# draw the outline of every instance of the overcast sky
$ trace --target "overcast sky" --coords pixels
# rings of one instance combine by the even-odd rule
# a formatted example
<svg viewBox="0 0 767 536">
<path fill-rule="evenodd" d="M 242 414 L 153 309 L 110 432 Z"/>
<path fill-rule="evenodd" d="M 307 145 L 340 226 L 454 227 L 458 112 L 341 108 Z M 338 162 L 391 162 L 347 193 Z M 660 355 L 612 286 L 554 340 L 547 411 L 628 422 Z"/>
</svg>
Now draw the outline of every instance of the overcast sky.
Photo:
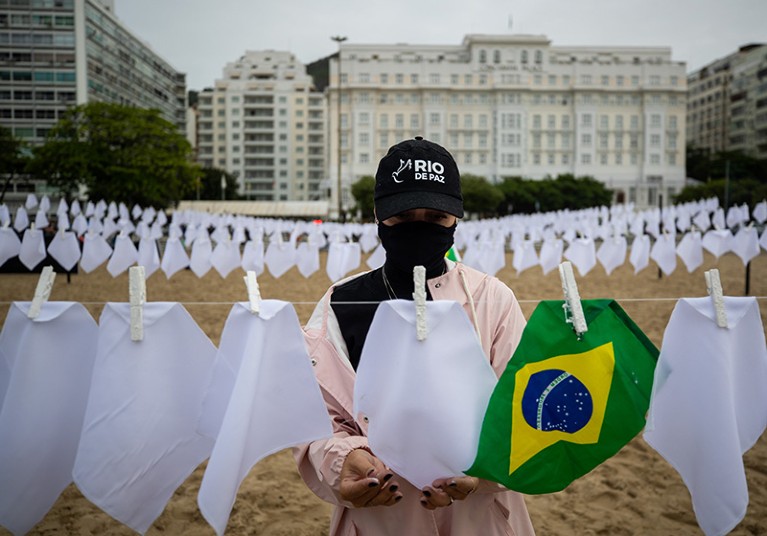
<svg viewBox="0 0 767 536">
<path fill-rule="evenodd" d="M 653 46 L 671 47 L 673 60 L 686 62 L 688 72 L 735 51 L 742 44 L 767 41 L 767 0 L 388 0 L 116 0 L 116 14 L 123 23 L 176 69 L 186 73 L 188 89 L 198 90 L 212 85 L 221 76 L 224 65 L 237 59 L 247 50 L 284 50 L 292 52 L 305 64 L 335 52 L 338 46 L 329 37 L 336 35 L 346 36 L 350 44 L 392 44 L 396 43 L 457 45 L 470 33 L 496 34 L 517 33 L 545 35 L 556 46 L 582 45 Z"/>
</svg>

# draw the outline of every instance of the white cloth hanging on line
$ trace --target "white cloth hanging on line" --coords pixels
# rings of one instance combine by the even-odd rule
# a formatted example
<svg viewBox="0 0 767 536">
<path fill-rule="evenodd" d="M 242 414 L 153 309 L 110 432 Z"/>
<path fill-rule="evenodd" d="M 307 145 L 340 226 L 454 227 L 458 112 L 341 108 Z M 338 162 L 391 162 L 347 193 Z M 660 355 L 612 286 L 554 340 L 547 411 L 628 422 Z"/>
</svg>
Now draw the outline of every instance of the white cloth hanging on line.
<svg viewBox="0 0 767 536">
<path fill-rule="evenodd" d="M 497 379 L 465 312 L 457 302 L 444 300 L 426 302 L 427 338 L 418 342 L 416 331 L 416 312 L 414 302 L 405 300 L 390 300 L 380 304 L 372 321 L 357 371 L 354 393 L 354 415 L 361 427 L 366 427 L 370 448 L 386 464 L 418 488 L 430 485 L 437 478 L 460 475 L 474 460 L 486 407 Z M 452 397 L 444 393 L 458 393 L 462 396 Z"/>
<path fill-rule="evenodd" d="M 79 260 L 81 256 L 81 252 L 78 240 L 74 232 L 58 230 L 48 247 L 48 254 L 61 265 L 64 270 L 68 272 L 72 270 Z"/>
<path fill-rule="evenodd" d="M 767 347 L 758 305 L 754 297 L 724 297 L 728 328 L 718 328 L 712 298 L 684 298 L 677 303 L 665 331 L 656 371 L 644 439 L 678 471 L 688 488 L 699 525 L 707 535 L 724 535 L 734 528 L 745 515 L 748 502 L 748 492 L 742 457 L 758 440 L 767 425 Z"/>
<path fill-rule="evenodd" d="M 96 360 L 82 434 L 73 472 L 74 481 L 85 497 L 116 519 L 143 534 L 161 513 L 175 490 L 211 452 L 213 441 L 196 432 L 204 394 L 217 350 L 184 308 L 179 303 L 151 302 L 143 306 L 143 341 L 131 342 L 130 322 L 131 316 L 129 303 L 107 303 L 100 317 Z"/>
<path fill-rule="evenodd" d="M 71 302 L 44 302 L 35 320 L 27 317 L 31 302 L 16 302 L 11 305 L 0 338 L 0 463 L 0 524 L 15 534 L 26 534 L 41 520 L 53 505 L 62 491 L 72 482 L 72 472 L 83 422 L 96 352 L 97 324 L 82 305 Z"/>
<path fill-rule="evenodd" d="M 202 514 L 219 535 L 223 534 L 241 482 L 256 463 L 268 455 L 289 447 L 333 435 L 330 420 L 303 341 L 303 335 L 294 309 L 287 301 L 261 300 L 259 315 L 251 313 L 248 302 L 237 303 L 232 307 L 223 330 L 210 384 L 205 395 L 199 431 L 216 440 L 199 492 L 198 503 Z"/>
</svg>

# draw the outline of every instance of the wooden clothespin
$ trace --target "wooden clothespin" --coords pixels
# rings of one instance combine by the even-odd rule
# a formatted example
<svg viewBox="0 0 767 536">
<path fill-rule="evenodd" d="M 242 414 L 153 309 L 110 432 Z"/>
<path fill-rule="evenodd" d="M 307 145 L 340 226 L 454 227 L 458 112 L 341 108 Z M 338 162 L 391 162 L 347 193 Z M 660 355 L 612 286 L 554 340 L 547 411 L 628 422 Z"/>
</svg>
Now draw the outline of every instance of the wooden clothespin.
<svg viewBox="0 0 767 536">
<path fill-rule="evenodd" d="M 416 330 L 417 340 L 422 341 L 426 339 L 427 332 L 426 315 L 426 310 L 425 267 L 421 266 L 415 266 L 413 270 L 414 280 L 414 288 L 413 299 L 415 303 L 416 313 Z"/>
<path fill-rule="evenodd" d="M 131 267 L 130 266 L 129 273 L 130 321 L 131 341 L 143 341 L 143 307 L 146 302 L 145 267 L 140 265 Z"/>
<path fill-rule="evenodd" d="M 575 333 L 579 337 L 588 330 L 583 311 L 577 286 L 575 280 L 572 265 L 568 260 L 559 265 L 559 269 L 565 300 L 564 308 L 565 310 L 566 322 L 572 323 Z"/>
<path fill-rule="evenodd" d="M 244 280 L 247 290 L 251 313 L 256 314 L 260 314 L 260 306 L 261 298 L 259 288 L 255 271 L 247 271 Z"/>
<path fill-rule="evenodd" d="M 53 270 L 52 266 L 45 266 L 42 270 L 27 317 L 33 320 L 37 318 L 40 312 L 42 306 L 48 299 L 51 293 L 56 274 Z"/>
<path fill-rule="evenodd" d="M 708 294 L 712 298 L 715 310 L 717 325 L 721 328 L 727 328 L 728 326 L 726 313 L 724 304 L 723 293 L 718 269 L 712 269 L 704 272 Z"/>
</svg>

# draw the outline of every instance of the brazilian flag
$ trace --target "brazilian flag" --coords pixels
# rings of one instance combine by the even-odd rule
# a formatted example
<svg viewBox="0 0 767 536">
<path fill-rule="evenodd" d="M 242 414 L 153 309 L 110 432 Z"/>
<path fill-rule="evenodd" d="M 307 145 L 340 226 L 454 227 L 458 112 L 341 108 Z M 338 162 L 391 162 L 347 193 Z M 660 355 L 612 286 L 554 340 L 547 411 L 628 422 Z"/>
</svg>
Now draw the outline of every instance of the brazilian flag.
<svg viewBox="0 0 767 536">
<path fill-rule="evenodd" d="M 644 428 L 650 397 L 658 350 L 615 301 L 606 299 L 581 301 L 589 330 L 578 338 L 570 325 L 565 322 L 562 301 L 542 301 L 530 318 L 517 349 L 492 394 L 483 422 L 476 459 L 466 474 L 498 482 L 511 489 L 528 494 L 539 494 L 559 491 L 615 454 Z"/>
<path fill-rule="evenodd" d="M 460 262 L 461 261 L 461 257 L 459 252 L 457 248 L 456 248 L 454 244 L 445 254 L 445 258 L 456 262 Z"/>
</svg>

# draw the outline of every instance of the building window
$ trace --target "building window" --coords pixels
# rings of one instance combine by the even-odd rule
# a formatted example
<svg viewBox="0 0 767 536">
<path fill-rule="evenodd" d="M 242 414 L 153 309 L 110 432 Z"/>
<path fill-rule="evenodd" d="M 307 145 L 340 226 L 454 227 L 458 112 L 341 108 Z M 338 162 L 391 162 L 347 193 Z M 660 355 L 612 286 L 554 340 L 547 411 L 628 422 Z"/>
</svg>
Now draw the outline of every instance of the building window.
<svg viewBox="0 0 767 536">
<path fill-rule="evenodd" d="M 440 124 L 440 114 L 438 113 L 430 113 L 429 120 L 430 127 L 431 126 L 439 126 Z"/>
<path fill-rule="evenodd" d="M 591 155 L 586 153 L 582 154 L 581 155 L 581 163 L 586 165 L 591 164 Z"/>
<path fill-rule="evenodd" d="M 479 51 L 479 63 L 483 63 L 482 64 L 486 63 L 487 58 L 486 57 L 486 51 L 483 49 Z"/>
</svg>

